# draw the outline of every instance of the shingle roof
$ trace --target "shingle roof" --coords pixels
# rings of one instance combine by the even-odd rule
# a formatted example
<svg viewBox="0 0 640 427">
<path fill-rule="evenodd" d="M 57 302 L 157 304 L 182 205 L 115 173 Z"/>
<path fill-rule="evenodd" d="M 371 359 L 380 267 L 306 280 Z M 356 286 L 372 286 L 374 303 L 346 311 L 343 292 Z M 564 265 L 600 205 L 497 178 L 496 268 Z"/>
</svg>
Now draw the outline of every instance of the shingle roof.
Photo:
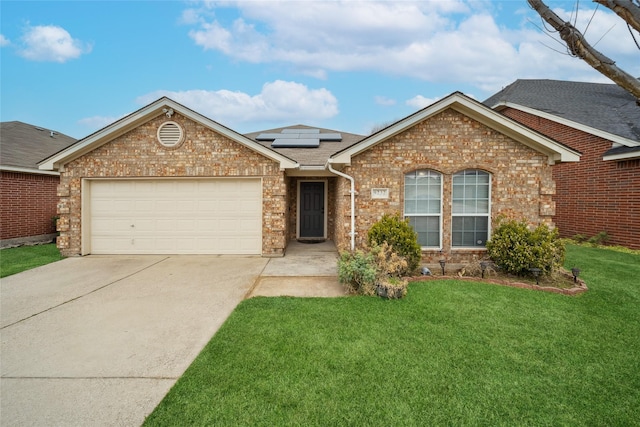
<svg viewBox="0 0 640 427">
<path fill-rule="evenodd" d="M 501 103 L 517 104 L 537 110 L 621 137 L 634 141 L 640 141 L 640 106 L 636 104 L 636 99 L 629 93 L 615 84 L 604 84 L 550 80 L 517 80 L 483 102 L 492 109 Z"/>
<path fill-rule="evenodd" d="M 46 129 L 18 121 L 0 122 L 0 166 L 34 169 L 38 169 L 37 163 L 76 142 L 76 139 L 52 130 Z"/>
<path fill-rule="evenodd" d="M 291 126 L 266 130 L 245 134 L 244 136 L 256 142 L 296 161 L 302 166 L 324 166 L 331 155 L 365 138 L 365 136 L 333 130 L 303 125 L 294 125 Z M 338 142 L 334 141 L 329 142 L 325 141 L 321 141 L 319 147 L 315 148 L 271 148 L 272 141 L 260 141 L 255 138 L 262 133 L 280 133 L 284 129 L 320 129 L 320 133 L 340 133 L 342 136 L 342 141 Z"/>
</svg>

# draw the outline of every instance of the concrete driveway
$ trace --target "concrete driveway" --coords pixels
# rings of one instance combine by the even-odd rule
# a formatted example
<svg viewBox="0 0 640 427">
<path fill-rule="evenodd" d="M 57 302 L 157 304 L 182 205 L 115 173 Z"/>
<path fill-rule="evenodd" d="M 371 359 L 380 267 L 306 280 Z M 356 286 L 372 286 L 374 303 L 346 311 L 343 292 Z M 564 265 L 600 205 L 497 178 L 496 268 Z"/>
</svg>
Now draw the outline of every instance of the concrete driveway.
<svg viewBox="0 0 640 427">
<path fill-rule="evenodd" d="M 199 256 L 89 256 L 64 260 L 2 279 L 0 295 L 1 372 L 0 387 L 0 424 L 4 426 L 27 425 L 140 425 L 181 375 L 237 305 L 253 287 L 269 259 L 257 257 Z"/>
</svg>

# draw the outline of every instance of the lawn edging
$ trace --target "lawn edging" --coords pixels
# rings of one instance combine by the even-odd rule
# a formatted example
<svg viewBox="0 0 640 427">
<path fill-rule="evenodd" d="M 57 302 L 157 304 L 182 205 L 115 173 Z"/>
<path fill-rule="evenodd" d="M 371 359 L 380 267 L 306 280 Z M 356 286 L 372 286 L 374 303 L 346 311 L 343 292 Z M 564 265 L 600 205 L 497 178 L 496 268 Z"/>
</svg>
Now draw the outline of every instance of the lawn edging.
<svg viewBox="0 0 640 427">
<path fill-rule="evenodd" d="M 406 278 L 410 282 L 417 282 L 437 280 L 457 280 L 492 284 L 524 289 L 528 289 L 565 295 L 574 296 L 584 293 L 589 289 L 583 279 L 577 278 L 573 287 L 569 288 L 560 288 L 548 286 L 543 286 L 527 283 L 502 279 L 496 279 L 454 275 L 434 276 L 436 275 L 424 275 Z M 560 273 L 573 280 L 574 277 L 565 272 Z"/>
</svg>

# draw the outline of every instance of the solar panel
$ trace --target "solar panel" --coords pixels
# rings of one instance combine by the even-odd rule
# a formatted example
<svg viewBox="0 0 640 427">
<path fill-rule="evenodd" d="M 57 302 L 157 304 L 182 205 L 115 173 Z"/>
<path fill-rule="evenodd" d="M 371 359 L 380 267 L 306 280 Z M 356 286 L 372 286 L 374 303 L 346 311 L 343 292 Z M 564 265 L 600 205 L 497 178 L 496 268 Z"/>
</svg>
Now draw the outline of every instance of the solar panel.
<svg viewBox="0 0 640 427">
<path fill-rule="evenodd" d="M 320 140 L 316 138 L 279 138 L 274 140 L 274 142 L 270 145 L 274 148 L 316 148 L 319 146 Z"/>
<path fill-rule="evenodd" d="M 338 142 L 342 140 L 342 137 L 340 133 L 323 133 L 319 134 L 320 141 L 336 141 Z"/>
</svg>

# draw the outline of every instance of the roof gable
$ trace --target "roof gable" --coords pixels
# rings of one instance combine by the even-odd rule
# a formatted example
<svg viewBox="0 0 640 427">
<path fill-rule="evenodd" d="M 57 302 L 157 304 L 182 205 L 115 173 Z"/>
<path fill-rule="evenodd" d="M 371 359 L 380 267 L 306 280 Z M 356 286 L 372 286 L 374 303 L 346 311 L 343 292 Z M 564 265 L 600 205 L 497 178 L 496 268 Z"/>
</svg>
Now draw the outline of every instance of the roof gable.
<svg viewBox="0 0 640 427">
<path fill-rule="evenodd" d="M 367 150 L 376 145 L 447 109 L 452 109 L 493 129 L 548 156 L 550 164 L 560 161 L 579 161 L 579 153 L 519 123 L 496 112 L 459 92 L 454 93 L 395 123 L 343 150 L 334 154 L 329 161 L 334 164 L 350 164 L 352 157 Z"/>
<path fill-rule="evenodd" d="M 39 164 L 40 169 L 49 170 L 57 170 L 65 164 L 105 144 L 148 121 L 163 114 L 167 114 L 171 110 L 207 127 L 216 132 L 280 164 L 281 169 L 298 167 L 297 162 L 234 131 L 182 105 L 166 97 L 163 97 L 133 113 L 80 140 L 75 144 L 49 157 Z"/>
<path fill-rule="evenodd" d="M 615 84 L 605 84 L 549 80 L 518 80 L 484 101 L 485 105 L 499 111 L 508 106 L 609 140 L 630 147 L 640 145 L 640 107 L 633 96 Z"/>
</svg>

